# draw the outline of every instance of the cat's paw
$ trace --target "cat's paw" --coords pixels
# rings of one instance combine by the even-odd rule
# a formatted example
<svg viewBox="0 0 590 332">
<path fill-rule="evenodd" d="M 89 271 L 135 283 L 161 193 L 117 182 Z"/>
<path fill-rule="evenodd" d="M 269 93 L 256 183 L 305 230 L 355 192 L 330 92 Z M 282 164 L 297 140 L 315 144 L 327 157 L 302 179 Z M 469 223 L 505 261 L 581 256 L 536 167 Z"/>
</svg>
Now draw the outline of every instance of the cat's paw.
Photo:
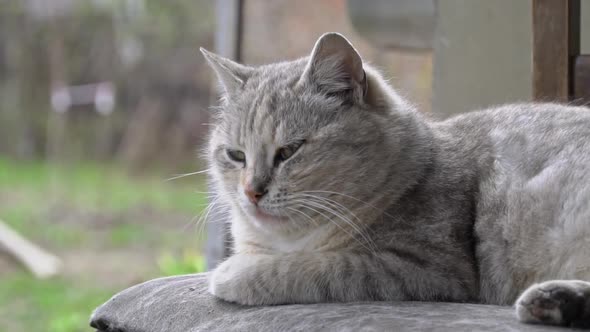
<svg viewBox="0 0 590 332">
<path fill-rule="evenodd" d="M 208 291 L 213 295 L 226 301 L 246 305 L 257 305 L 272 304 L 268 294 L 261 289 L 264 285 L 264 281 L 262 277 L 264 257 L 256 255 L 234 255 L 223 262 L 211 273 L 209 280 Z"/>
<path fill-rule="evenodd" d="M 590 283 L 572 280 L 555 280 L 533 285 L 526 290 L 515 303 L 517 319 L 525 323 L 557 325 L 579 327 L 590 327 Z"/>
</svg>

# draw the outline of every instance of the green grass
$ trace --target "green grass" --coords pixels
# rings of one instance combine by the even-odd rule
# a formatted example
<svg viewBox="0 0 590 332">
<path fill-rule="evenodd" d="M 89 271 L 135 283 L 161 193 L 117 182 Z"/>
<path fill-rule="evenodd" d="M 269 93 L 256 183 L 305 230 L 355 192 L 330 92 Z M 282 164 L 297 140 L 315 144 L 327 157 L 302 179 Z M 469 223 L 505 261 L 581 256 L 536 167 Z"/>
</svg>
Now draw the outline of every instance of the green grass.
<svg viewBox="0 0 590 332">
<path fill-rule="evenodd" d="M 0 201 L 0 218 L 16 229 L 44 243 L 56 244 L 58 247 L 79 245 L 86 242 L 87 232 L 81 225 L 66 223 L 53 223 L 50 228 L 43 227 L 51 210 L 70 209 L 86 213 L 116 216 L 129 210 L 145 208 L 162 213 L 179 213 L 194 216 L 200 212 L 207 202 L 206 196 L 197 192 L 205 191 L 203 178 L 188 177 L 183 181 L 166 181 L 166 176 L 145 176 L 134 178 L 111 165 L 81 164 L 66 166 L 53 166 L 42 163 L 19 163 L 0 158 L 0 199 L 11 201 L 5 205 Z M 112 244 L 121 245 L 136 239 L 141 228 L 133 225 L 123 225 L 112 232 Z"/>
<path fill-rule="evenodd" d="M 35 242 L 59 255 L 73 254 L 82 251 L 99 254 L 106 251 L 126 252 L 132 256 L 136 251 L 153 258 L 138 262 L 132 261 L 129 267 L 139 264 L 144 268 L 139 281 L 162 275 L 184 274 L 204 270 L 205 263 L 200 251 L 199 237 L 185 230 L 192 218 L 202 210 L 207 200 L 206 196 L 196 192 L 206 190 L 203 177 L 193 176 L 173 181 L 165 181 L 174 175 L 159 171 L 150 175 L 132 176 L 116 166 L 91 163 L 81 163 L 66 165 L 51 165 L 40 162 L 15 162 L 0 157 L 0 219 Z M 83 271 L 43 281 L 36 279 L 20 269 L 15 272 L 0 274 L 0 330 L 66 332 L 87 331 L 89 315 L 93 309 L 128 284 L 121 284 L 118 273 L 113 273 L 111 281 L 104 282 L 94 275 L 95 271 Z M 114 262 L 109 261 L 91 262 L 88 266 L 113 264 L 113 270 L 127 261 Z"/>
<path fill-rule="evenodd" d="M 145 236 L 145 234 L 140 226 L 133 224 L 121 224 L 111 230 L 110 235 L 110 241 L 111 245 L 117 247 L 121 247 L 129 244 L 134 242 L 141 241 Z"/>
<path fill-rule="evenodd" d="M 114 290 L 98 288 L 98 284 L 94 286 L 85 285 L 85 287 L 75 286 L 63 279 L 56 279 L 45 281 L 40 281 L 27 274 L 21 273 L 5 279 L 0 283 L 0 320 L 9 321 L 8 326 L 13 331 L 37 331 L 60 332 L 87 331 L 90 311 L 108 299 Z"/>
<path fill-rule="evenodd" d="M 165 276 L 169 276 L 187 274 L 206 270 L 206 262 L 203 256 L 190 250 L 185 250 L 182 256 L 178 257 L 170 253 L 166 253 L 160 256 L 158 260 L 158 266 L 160 270 Z"/>
<path fill-rule="evenodd" d="M 133 178 L 121 170 L 111 165 L 100 165 L 89 163 L 83 163 L 67 166 L 59 166 L 42 163 L 19 163 L 0 158 L 0 188 L 5 189 L 26 190 L 28 195 L 34 195 L 33 199 L 51 199 L 58 200 L 66 195 L 69 200 L 76 205 L 93 209 L 105 209 L 109 211 L 118 211 L 142 204 L 147 204 L 156 209 L 194 213 L 196 204 L 202 204 L 206 201 L 204 195 L 197 195 L 195 191 L 204 191 L 202 177 L 195 181 L 195 177 L 188 177 L 183 181 L 166 181 L 166 176 L 143 176 L 139 178 Z M 56 195 L 53 197 L 46 197 L 47 194 Z"/>
</svg>

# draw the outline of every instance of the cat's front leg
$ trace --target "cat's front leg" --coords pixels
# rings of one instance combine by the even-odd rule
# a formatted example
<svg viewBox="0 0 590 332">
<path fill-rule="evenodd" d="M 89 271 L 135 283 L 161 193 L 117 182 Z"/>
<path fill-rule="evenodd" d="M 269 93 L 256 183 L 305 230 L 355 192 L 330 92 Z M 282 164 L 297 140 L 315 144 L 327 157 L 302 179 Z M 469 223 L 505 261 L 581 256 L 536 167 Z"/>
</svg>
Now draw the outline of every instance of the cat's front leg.
<svg viewBox="0 0 590 332">
<path fill-rule="evenodd" d="M 357 301 L 422 300 L 444 299 L 455 301 L 464 301 L 473 299 L 476 290 L 474 282 L 467 281 L 473 278 L 446 268 L 438 269 L 436 264 L 413 258 L 406 253 L 402 256 L 394 251 L 383 253 L 328 252 L 318 253 L 300 253 L 269 255 L 257 254 L 238 254 L 229 258 L 218 266 L 210 275 L 209 286 L 210 293 L 224 300 L 247 305 L 265 305 L 295 303 L 345 302 Z"/>
<path fill-rule="evenodd" d="M 227 301 L 247 305 L 269 305 L 295 303 L 314 303 L 326 301 L 326 296 L 321 289 L 327 287 L 326 281 L 322 281 L 322 287 L 316 286 L 318 280 L 325 280 L 329 277 L 321 263 L 321 255 L 297 255 L 237 254 L 230 257 L 219 265 L 212 273 L 209 280 L 209 292 L 217 297 Z"/>
<path fill-rule="evenodd" d="M 365 297 L 359 287 L 343 291 L 346 287 L 343 283 L 349 283 L 351 278 L 360 280 L 368 271 L 362 271 L 362 262 L 359 258 L 356 263 L 346 266 L 348 276 L 341 275 L 343 255 L 339 253 L 299 253 L 274 255 L 256 254 L 237 254 L 230 257 L 216 268 L 210 276 L 209 285 L 209 292 L 217 297 L 230 302 L 248 305 L 266 305 L 296 303 L 312 303 L 348 300 L 361 299 Z M 394 290 L 396 288 L 393 284 L 390 288 Z M 351 255 L 346 255 L 348 262 Z"/>
<path fill-rule="evenodd" d="M 272 257 L 268 255 L 244 254 L 238 254 L 230 257 L 215 268 L 215 270 L 210 274 L 208 291 L 212 294 L 226 301 L 249 305 L 277 304 L 280 303 L 280 294 L 270 294 L 266 289 L 271 283 L 269 280 L 263 280 L 266 274 L 264 270 L 272 260 Z"/>
</svg>

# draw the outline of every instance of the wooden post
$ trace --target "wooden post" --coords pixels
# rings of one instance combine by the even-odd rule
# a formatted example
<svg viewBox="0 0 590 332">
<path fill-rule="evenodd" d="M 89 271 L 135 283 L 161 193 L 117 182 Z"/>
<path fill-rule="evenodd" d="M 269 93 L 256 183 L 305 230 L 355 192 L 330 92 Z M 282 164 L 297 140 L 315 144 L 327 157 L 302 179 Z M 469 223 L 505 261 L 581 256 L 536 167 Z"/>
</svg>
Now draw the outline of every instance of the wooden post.
<svg viewBox="0 0 590 332">
<path fill-rule="evenodd" d="M 576 57 L 574 65 L 574 97 L 573 102 L 576 104 L 590 105 L 590 55 L 581 55 Z"/>
<path fill-rule="evenodd" d="M 216 14 L 217 20 L 215 42 L 215 52 L 220 55 L 236 61 L 241 61 L 241 49 L 243 10 L 243 0 L 218 0 L 216 3 Z M 227 221 L 227 213 L 218 209 L 213 209 L 207 221 L 207 232 L 206 253 L 207 269 L 211 270 L 227 257 L 231 254 L 231 237 Z M 213 192 L 215 189 L 210 187 L 208 191 Z"/>
<path fill-rule="evenodd" d="M 532 5 L 533 39 L 532 51 L 533 81 L 533 98 L 537 101 L 550 101 L 567 102 L 573 95 L 573 79 L 574 61 L 580 50 L 580 0 L 533 0 Z"/>
</svg>

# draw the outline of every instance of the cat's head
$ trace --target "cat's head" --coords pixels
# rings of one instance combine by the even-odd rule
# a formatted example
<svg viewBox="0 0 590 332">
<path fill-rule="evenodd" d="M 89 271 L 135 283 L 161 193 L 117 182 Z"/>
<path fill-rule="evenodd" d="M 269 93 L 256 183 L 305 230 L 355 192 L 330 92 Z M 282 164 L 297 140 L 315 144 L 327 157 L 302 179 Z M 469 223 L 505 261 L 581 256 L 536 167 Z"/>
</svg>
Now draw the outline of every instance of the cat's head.
<svg viewBox="0 0 590 332">
<path fill-rule="evenodd" d="M 336 223 L 361 222 L 354 215 L 355 209 L 375 202 L 375 197 L 388 190 L 392 169 L 391 165 L 396 159 L 402 146 L 392 144 L 392 134 L 402 126 L 391 120 L 394 108 L 404 107 L 403 102 L 384 82 L 376 72 L 365 65 L 352 45 L 341 34 L 329 33 L 323 35 L 316 43 L 309 57 L 297 60 L 256 67 L 241 65 L 204 50 L 202 52 L 217 75 L 223 89 L 222 102 L 216 113 L 208 150 L 210 173 L 218 194 L 231 204 L 235 222 L 251 223 L 262 231 L 287 233 L 306 231 L 328 222 Z"/>
</svg>

